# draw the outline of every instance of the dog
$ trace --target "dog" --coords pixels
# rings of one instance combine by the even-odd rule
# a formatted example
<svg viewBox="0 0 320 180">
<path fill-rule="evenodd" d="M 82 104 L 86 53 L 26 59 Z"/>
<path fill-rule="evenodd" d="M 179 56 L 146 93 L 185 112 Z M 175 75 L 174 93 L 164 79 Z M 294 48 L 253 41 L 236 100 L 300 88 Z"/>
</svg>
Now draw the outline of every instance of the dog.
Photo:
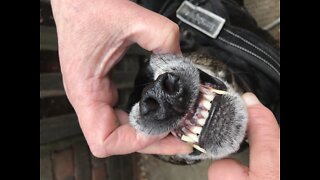
<svg viewBox="0 0 320 180">
<path fill-rule="evenodd" d="M 156 135 L 169 132 L 178 138 L 189 143 L 193 144 L 194 149 L 192 153 L 187 155 L 163 156 L 156 156 L 161 159 L 174 164 L 192 164 L 205 159 L 219 159 L 240 151 L 249 146 L 246 142 L 246 131 L 248 119 L 247 109 L 241 97 L 244 92 L 254 92 L 262 103 L 272 110 L 279 120 L 279 108 L 280 102 L 279 83 L 256 65 L 241 59 L 236 61 L 233 59 L 239 52 L 230 50 L 230 42 L 224 52 L 219 43 L 224 42 L 222 31 L 227 34 L 235 34 L 235 38 L 250 36 L 246 32 L 249 30 L 262 38 L 255 41 L 266 43 L 267 48 L 251 45 L 254 50 L 248 50 L 242 53 L 252 52 L 256 56 L 264 60 L 268 56 L 270 60 L 266 66 L 271 67 L 275 57 L 273 52 L 268 51 L 276 46 L 270 45 L 270 36 L 261 29 L 246 28 L 246 31 L 242 32 L 235 28 L 229 26 L 221 31 L 220 41 L 204 45 L 203 40 L 206 35 L 187 25 L 187 24 L 180 25 L 182 55 L 172 54 L 153 54 L 140 64 L 140 69 L 135 81 L 135 86 L 128 103 L 129 122 L 136 130 L 147 135 Z M 248 45 L 244 44 L 242 49 L 246 49 Z M 276 68 L 271 69 L 280 74 Z M 267 56 L 262 58 L 261 52 Z M 190 33 L 187 37 L 186 32 Z"/>
</svg>

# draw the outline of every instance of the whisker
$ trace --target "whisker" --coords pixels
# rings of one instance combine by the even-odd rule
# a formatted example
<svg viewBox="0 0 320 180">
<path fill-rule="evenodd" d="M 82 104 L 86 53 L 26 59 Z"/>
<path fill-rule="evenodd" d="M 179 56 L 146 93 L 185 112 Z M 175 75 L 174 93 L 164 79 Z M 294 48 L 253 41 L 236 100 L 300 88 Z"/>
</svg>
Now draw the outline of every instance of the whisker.
<svg viewBox="0 0 320 180">
<path fill-rule="evenodd" d="M 167 61 L 166 62 L 162 56 L 160 58 L 164 63 L 168 64 Z"/>
</svg>

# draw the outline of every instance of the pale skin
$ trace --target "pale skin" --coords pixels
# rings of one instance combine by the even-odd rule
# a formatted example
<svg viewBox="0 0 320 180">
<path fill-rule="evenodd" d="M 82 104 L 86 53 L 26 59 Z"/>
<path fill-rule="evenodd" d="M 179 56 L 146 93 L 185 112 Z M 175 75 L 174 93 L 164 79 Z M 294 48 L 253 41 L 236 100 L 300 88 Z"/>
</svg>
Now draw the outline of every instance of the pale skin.
<svg viewBox="0 0 320 180">
<path fill-rule="evenodd" d="M 230 159 L 225 159 L 219 160 L 213 163 L 209 168 L 208 172 L 208 176 L 209 180 L 280 180 L 280 130 L 277 122 L 274 116 L 271 111 L 261 104 L 254 94 L 250 93 L 246 93 L 242 96 L 248 107 L 249 118 L 248 125 L 248 135 L 250 148 L 249 159 L 249 167 L 245 166 L 234 160 Z"/>
<path fill-rule="evenodd" d="M 110 79 L 108 74 L 121 58 L 131 44 L 136 43 L 146 50 L 156 53 L 180 53 L 179 38 L 179 29 L 177 25 L 168 19 L 160 15 L 143 8 L 134 3 L 126 0 L 51 0 L 53 13 L 57 28 L 59 52 L 59 57 L 65 90 L 68 98 L 75 110 L 78 117 L 81 128 L 91 151 L 97 157 L 107 157 L 113 155 L 125 154 L 136 152 L 158 154 L 184 154 L 192 152 L 192 147 L 168 134 L 150 137 L 139 133 L 128 124 L 128 115 L 123 111 L 113 108 L 118 99 L 116 88 Z"/>
</svg>

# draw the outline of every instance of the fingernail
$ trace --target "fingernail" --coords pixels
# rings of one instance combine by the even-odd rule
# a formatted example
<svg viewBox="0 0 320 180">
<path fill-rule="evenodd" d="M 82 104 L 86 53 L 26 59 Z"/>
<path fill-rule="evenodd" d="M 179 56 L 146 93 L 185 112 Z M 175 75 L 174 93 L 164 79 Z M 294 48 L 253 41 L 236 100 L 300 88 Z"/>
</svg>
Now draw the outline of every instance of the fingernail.
<svg viewBox="0 0 320 180">
<path fill-rule="evenodd" d="M 244 93 L 242 97 L 244 101 L 247 106 L 251 106 L 253 105 L 260 104 L 260 102 L 256 96 L 252 93 Z"/>
</svg>

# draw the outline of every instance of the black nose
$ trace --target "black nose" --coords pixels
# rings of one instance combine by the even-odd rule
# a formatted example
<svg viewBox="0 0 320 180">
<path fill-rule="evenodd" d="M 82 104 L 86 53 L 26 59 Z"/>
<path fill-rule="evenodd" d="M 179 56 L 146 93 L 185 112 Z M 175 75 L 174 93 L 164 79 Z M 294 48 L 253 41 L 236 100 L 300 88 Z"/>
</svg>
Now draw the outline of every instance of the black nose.
<svg viewBox="0 0 320 180">
<path fill-rule="evenodd" d="M 183 83 L 179 76 L 171 73 L 164 73 L 158 77 L 154 83 L 148 86 L 144 89 L 140 103 L 140 111 L 141 115 L 147 115 L 151 113 L 154 115 L 157 115 L 157 119 L 162 120 L 160 119 L 165 119 L 169 116 L 175 116 L 180 115 L 185 113 L 186 109 L 185 97 L 183 95 L 185 90 L 183 86 Z"/>
</svg>

